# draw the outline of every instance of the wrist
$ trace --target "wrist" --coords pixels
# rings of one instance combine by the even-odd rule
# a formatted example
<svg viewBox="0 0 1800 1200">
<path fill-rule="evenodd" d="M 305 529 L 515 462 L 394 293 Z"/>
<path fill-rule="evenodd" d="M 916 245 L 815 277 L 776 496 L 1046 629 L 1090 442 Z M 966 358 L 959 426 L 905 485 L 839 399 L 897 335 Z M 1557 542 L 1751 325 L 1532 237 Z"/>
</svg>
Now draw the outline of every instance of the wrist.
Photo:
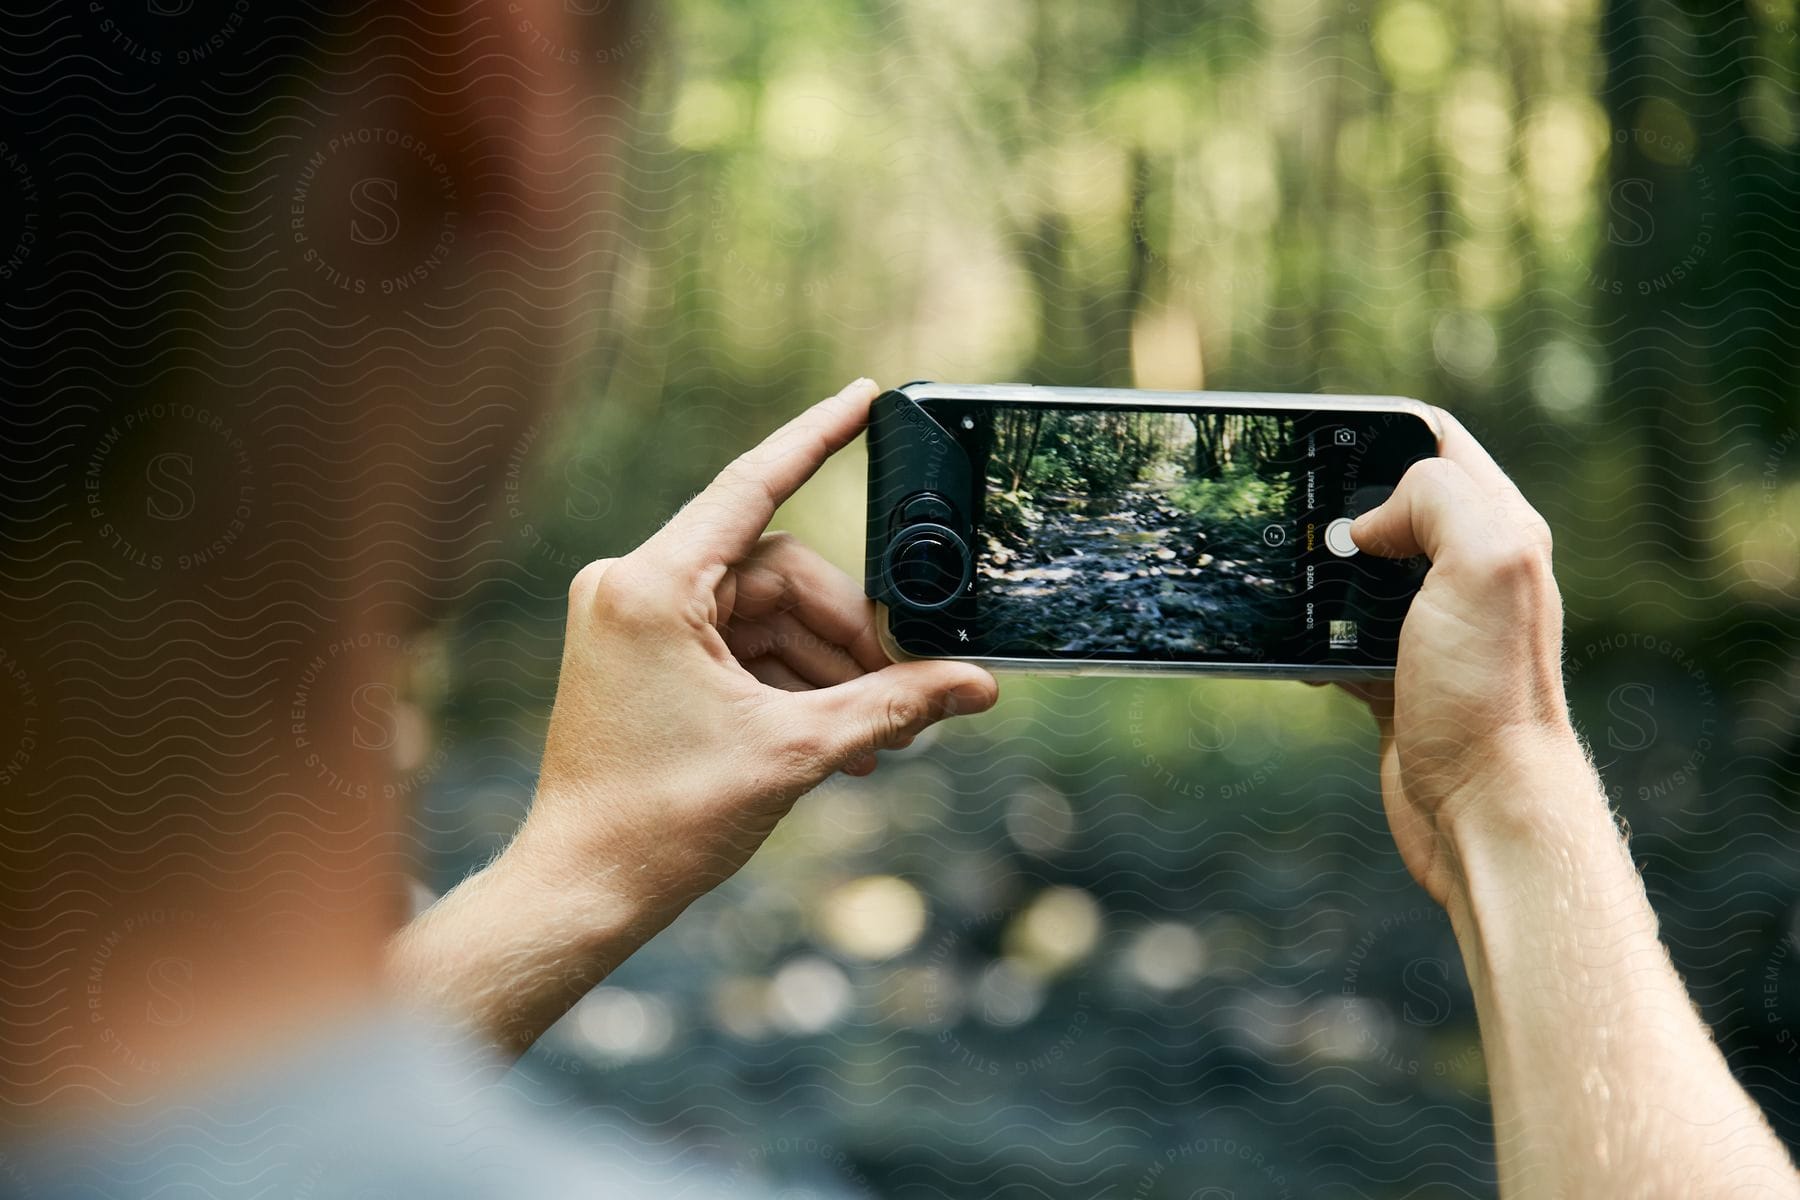
<svg viewBox="0 0 1800 1200">
<path fill-rule="evenodd" d="M 572 857 L 534 828 L 524 829 L 494 861 L 466 880 L 410 926 L 398 943 L 392 965 L 403 989 L 442 1012 L 463 1021 L 508 1053 L 521 1053 L 576 1002 L 661 927 L 634 893 L 601 873 L 578 871 Z"/>
<path fill-rule="evenodd" d="M 1456 856 L 1482 856 L 1504 848 L 1524 853 L 1591 841 L 1602 833 L 1610 841 L 1616 834 L 1600 782 L 1573 727 L 1563 723 L 1509 727 L 1484 739 L 1469 753 L 1464 780 L 1441 799 L 1437 822 Z"/>
<path fill-rule="evenodd" d="M 1655 917 L 1596 774 L 1573 731 L 1519 737 L 1507 748 L 1499 749 L 1481 787 L 1458 794 L 1456 810 L 1443 821 L 1453 867 L 1446 905 L 1476 991 L 1535 978 L 1546 988 L 1589 974 L 1593 963 L 1614 963 L 1641 954 L 1660 956 Z"/>
<path fill-rule="evenodd" d="M 535 926 L 555 925 L 560 931 L 560 941 L 578 946 L 611 944 L 626 932 L 652 920 L 657 905 L 639 877 L 628 865 L 599 859 L 574 838 L 529 818 L 503 852 L 482 873 L 493 876 L 495 891 L 507 897 Z"/>
<path fill-rule="evenodd" d="M 596 854 L 537 814 L 495 860 L 463 882 L 398 934 L 389 954 L 389 976 L 404 997 L 464 1022 L 506 1050 L 519 1053 L 678 912 L 641 885 L 644 873 L 618 863 L 596 863 Z"/>
<path fill-rule="evenodd" d="M 1487 742 L 1470 782 L 1445 799 L 1438 818 L 1454 868 L 1450 888 L 1453 910 L 1512 903 L 1525 895 L 1548 896 L 1565 885 L 1590 884 L 1588 900 L 1623 885 L 1642 895 L 1598 776 L 1572 727 L 1565 724 L 1510 729 Z"/>
</svg>

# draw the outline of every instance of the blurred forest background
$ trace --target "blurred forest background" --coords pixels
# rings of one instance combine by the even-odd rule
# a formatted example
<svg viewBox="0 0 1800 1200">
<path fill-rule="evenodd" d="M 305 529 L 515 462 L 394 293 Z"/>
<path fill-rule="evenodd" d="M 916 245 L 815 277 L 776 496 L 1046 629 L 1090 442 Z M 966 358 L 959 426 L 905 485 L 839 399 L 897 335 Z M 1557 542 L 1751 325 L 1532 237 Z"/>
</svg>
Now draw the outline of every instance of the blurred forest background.
<svg viewBox="0 0 1800 1200">
<path fill-rule="evenodd" d="M 1790 1143 L 1800 1143 L 1800 456 L 1795 350 L 1800 301 L 1800 124 L 1795 0 L 1216 0 L 988 0 L 674 0 L 653 10 L 644 106 L 615 208 L 618 263 L 579 402 L 517 445 L 504 499 L 517 557 L 447 636 L 450 668 L 419 790 L 439 887 L 486 859 L 522 812 L 554 682 L 566 581 L 583 562 L 631 547 L 741 447 L 850 377 L 1408 394 L 1451 408 L 1490 446 L 1555 528 L 1574 708 L 1625 819 L 1674 954 L 1735 1068 Z M 645 1128 L 656 1154 L 694 1154 L 790 1196 L 1487 1196 L 1494 1192 L 1483 1066 L 1469 995 L 1446 920 L 1406 878 L 1382 823 L 1368 720 L 1345 696 L 1292 683 L 1006 679 L 1000 707 L 806 799 L 757 859 L 587 999 L 521 1067 Z M 863 459 L 853 446 L 797 498 L 781 521 L 859 575 Z"/>
</svg>

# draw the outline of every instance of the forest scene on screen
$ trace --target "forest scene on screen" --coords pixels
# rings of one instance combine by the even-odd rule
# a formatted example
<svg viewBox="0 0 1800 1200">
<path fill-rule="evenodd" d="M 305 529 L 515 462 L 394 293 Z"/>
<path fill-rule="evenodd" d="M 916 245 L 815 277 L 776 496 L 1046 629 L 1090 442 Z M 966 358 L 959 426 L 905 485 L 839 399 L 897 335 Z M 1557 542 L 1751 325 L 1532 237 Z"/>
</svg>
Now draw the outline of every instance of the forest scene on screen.
<svg viewBox="0 0 1800 1200">
<path fill-rule="evenodd" d="M 992 417 L 986 466 L 987 492 L 979 541 L 977 594 L 989 651 L 1000 655 L 1104 654 L 1256 660 L 1266 657 L 1283 617 L 1283 599 L 1292 596 L 1291 559 L 1285 528 L 1294 487 L 1291 466 L 1279 461 L 1292 436 L 1292 421 L 1273 415 L 1226 412 L 1093 411 L 1044 407 L 1003 408 Z"/>
</svg>

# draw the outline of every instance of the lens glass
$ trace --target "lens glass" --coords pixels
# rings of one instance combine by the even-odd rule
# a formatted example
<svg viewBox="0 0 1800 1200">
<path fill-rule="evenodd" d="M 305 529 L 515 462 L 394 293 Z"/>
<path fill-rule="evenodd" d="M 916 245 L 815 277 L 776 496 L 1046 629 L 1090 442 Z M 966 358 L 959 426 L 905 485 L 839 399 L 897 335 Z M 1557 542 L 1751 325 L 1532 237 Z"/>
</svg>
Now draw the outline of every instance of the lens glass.
<svg viewBox="0 0 1800 1200">
<path fill-rule="evenodd" d="M 893 553 L 891 573 L 895 591 L 911 606 L 926 609 L 941 607 L 952 600 L 961 586 L 967 565 L 965 549 L 950 536 L 932 530 L 903 534 Z"/>
</svg>

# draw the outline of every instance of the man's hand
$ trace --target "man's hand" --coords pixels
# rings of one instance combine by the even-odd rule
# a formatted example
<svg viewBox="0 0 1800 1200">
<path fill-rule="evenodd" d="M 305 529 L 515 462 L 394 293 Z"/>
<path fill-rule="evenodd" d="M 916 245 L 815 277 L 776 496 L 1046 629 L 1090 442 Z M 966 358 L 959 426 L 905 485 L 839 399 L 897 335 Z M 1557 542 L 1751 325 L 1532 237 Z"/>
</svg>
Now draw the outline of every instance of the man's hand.
<svg viewBox="0 0 1800 1200">
<path fill-rule="evenodd" d="M 1388 502 L 1358 518 L 1351 533 L 1362 550 L 1394 558 L 1425 554 L 1432 566 L 1403 626 L 1394 683 L 1351 687 L 1371 705 L 1381 731 L 1381 771 L 1386 812 L 1402 857 L 1412 874 L 1439 904 L 1448 904 L 1460 873 L 1454 835 L 1459 824 L 1537 820 L 1528 791 L 1488 804 L 1474 803 L 1484 784 L 1512 762 L 1558 762 L 1585 773 L 1585 763 L 1564 702 L 1561 659 L 1562 609 L 1551 569 L 1551 537 L 1546 524 L 1484 450 L 1454 417 L 1439 410 L 1441 456 L 1411 467 Z"/>
<path fill-rule="evenodd" d="M 877 387 L 861 379 L 797 418 L 730 465 L 658 533 L 631 554 L 584 567 L 572 584 L 562 670 L 534 804 L 517 838 L 494 864 L 460 886 L 400 935 L 392 952 L 392 973 L 403 992 L 468 1020 L 508 1049 L 521 1050 L 631 951 L 747 861 L 798 797 L 838 770 L 864 775 L 875 768 L 877 751 L 903 747 L 936 719 L 990 708 L 997 693 L 992 676 L 973 665 L 944 661 L 889 664 L 877 640 L 874 606 L 852 580 L 788 536 L 764 532 L 777 507 L 862 429 Z"/>
<path fill-rule="evenodd" d="M 778 506 L 863 427 L 876 388 L 861 380 L 800 416 L 734 463 L 649 541 L 626 557 L 589 564 L 573 581 L 559 690 L 550 724 L 537 798 L 519 841 L 574 875 L 609 874 L 630 886 L 646 905 L 679 907 L 739 869 L 797 798 L 838 770 L 864 775 L 874 769 L 877 750 L 902 748 L 928 725 L 949 714 L 983 711 L 995 702 L 995 682 L 979 667 L 945 660 L 890 664 L 877 639 L 874 605 L 850 578 L 788 535 L 763 533 Z"/>
<path fill-rule="evenodd" d="M 1567 713 L 1561 677 L 1561 606 L 1551 574 L 1548 529 L 1485 452 L 1454 419 L 1442 413 L 1441 457 L 1414 466 L 1385 504 L 1356 521 L 1352 536 L 1365 551 L 1393 555 L 1426 554 L 1432 565 L 1404 623 L 1393 684 L 1353 688 L 1371 704 L 1381 729 L 1384 805 L 1400 852 L 1411 873 L 1449 913 L 1475 996 L 1494 1111 L 1501 1194 L 1508 1197 L 1800 1197 L 1789 1158 L 1712 1044 L 1657 936 L 1656 919 Z"/>
</svg>

